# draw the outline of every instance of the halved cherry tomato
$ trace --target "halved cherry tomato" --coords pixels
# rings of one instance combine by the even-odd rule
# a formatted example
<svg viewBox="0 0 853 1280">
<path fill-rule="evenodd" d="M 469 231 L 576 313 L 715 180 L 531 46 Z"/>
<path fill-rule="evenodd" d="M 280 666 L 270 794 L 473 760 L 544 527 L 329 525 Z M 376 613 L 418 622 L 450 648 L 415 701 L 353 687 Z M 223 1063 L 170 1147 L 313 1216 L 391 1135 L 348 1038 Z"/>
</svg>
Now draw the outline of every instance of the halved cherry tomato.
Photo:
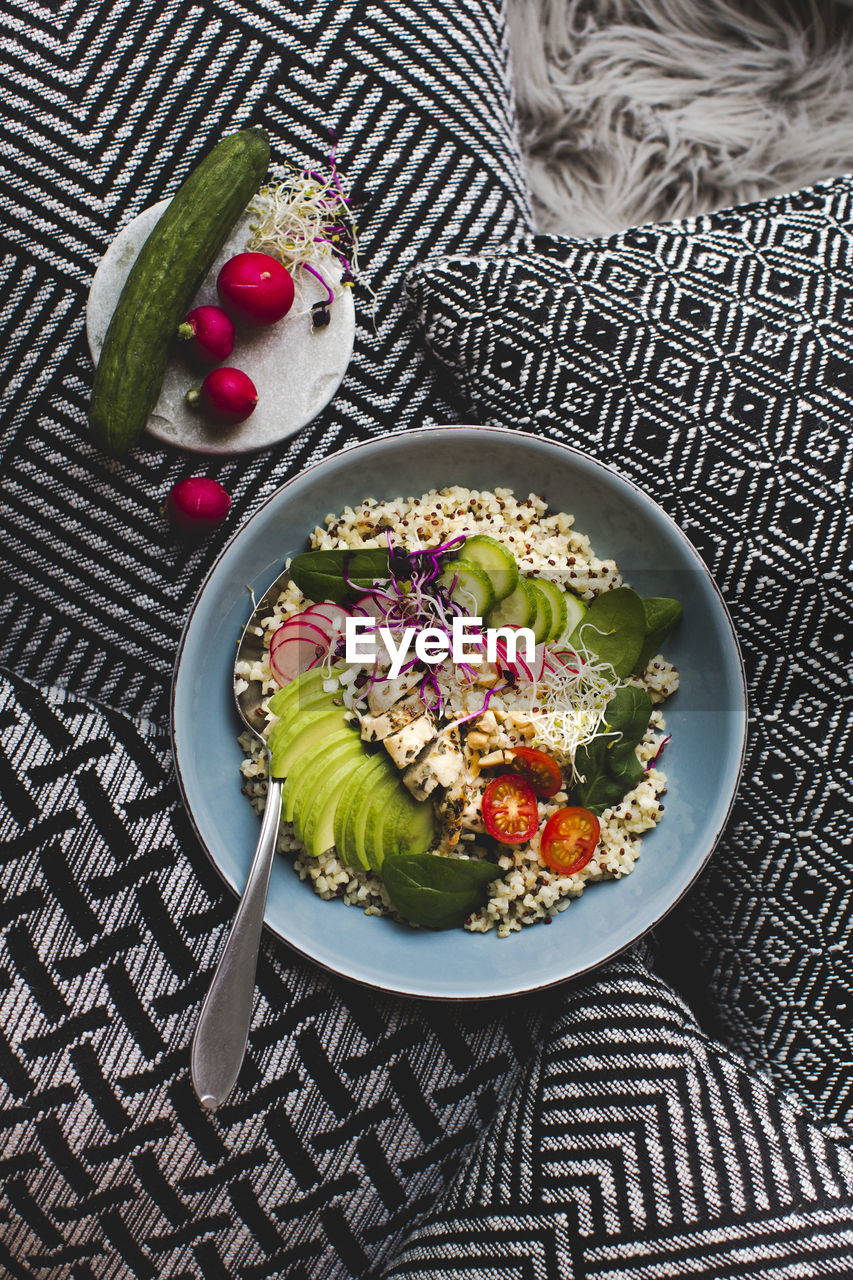
<svg viewBox="0 0 853 1280">
<path fill-rule="evenodd" d="M 485 790 L 482 801 L 482 814 L 484 823 L 489 834 L 500 842 L 508 844 L 524 843 L 537 833 L 539 823 L 538 808 L 535 794 L 529 783 L 517 775 L 505 774 L 494 779 Z"/>
<path fill-rule="evenodd" d="M 600 821 L 594 814 L 582 807 L 568 807 L 559 810 L 548 819 L 541 836 L 540 849 L 542 858 L 551 869 L 562 875 L 570 875 L 579 872 L 591 861 L 600 838 Z"/>
<path fill-rule="evenodd" d="M 513 748 L 512 768 L 530 783 L 536 795 L 545 798 L 555 795 L 563 786 L 563 777 L 560 765 L 554 758 L 542 751 L 532 748 L 522 746 Z"/>
</svg>

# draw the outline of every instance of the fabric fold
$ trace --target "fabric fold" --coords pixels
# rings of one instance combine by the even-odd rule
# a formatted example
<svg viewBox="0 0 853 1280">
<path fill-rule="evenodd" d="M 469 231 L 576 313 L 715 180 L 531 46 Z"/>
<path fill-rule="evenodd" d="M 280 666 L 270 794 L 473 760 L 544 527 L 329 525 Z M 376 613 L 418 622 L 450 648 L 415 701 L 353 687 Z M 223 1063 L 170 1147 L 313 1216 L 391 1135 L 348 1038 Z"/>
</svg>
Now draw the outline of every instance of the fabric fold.
<svg viewBox="0 0 853 1280">
<path fill-rule="evenodd" d="M 703 1033 L 682 1001 L 646 966 L 639 947 L 568 992 L 542 1046 L 480 1144 L 435 1211 L 407 1239 L 382 1274 L 384 1279 L 457 1280 L 475 1276 L 525 1274 L 540 1280 L 660 1280 L 679 1275 L 706 1278 L 739 1275 L 771 1280 L 797 1275 L 842 1275 L 853 1265 L 853 1133 L 839 1126 L 819 1126 L 799 1101 L 756 1075 L 740 1057 Z"/>
</svg>

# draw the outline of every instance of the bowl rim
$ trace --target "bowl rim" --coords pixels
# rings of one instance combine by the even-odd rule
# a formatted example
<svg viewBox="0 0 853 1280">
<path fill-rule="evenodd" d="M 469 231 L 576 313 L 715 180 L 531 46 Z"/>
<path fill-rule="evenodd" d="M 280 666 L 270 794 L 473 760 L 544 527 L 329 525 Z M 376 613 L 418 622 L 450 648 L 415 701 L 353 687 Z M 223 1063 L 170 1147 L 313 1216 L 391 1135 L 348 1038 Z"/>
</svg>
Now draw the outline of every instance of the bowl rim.
<svg viewBox="0 0 853 1280">
<path fill-rule="evenodd" d="M 739 791 L 748 743 L 749 717 L 749 696 L 742 650 L 729 609 L 716 581 L 695 546 L 671 516 L 631 478 L 588 453 L 569 444 L 513 428 L 484 423 L 438 423 L 394 432 L 386 432 L 349 445 L 305 466 L 276 489 L 247 515 L 227 540 L 206 573 L 190 606 L 177 648 L 171 681 L 169 726 L 171 750 L 181 801 L 197 840 L 223 884 L 238 900 L 242 892 L 231 883 L 205 841 L 191 806 L 178 755 L 175 732 L 176 698 L 182 658 L 191 626 L 202 597 L 215 573 L 237 539 L 243 536 L 251 521 L 295 484 L 327 464 L 331 459 L 393 441 L 403 444 L 411 438 L 438 435 L 450 430 L 489 433 L 513 440 L 519 439 L 557 450 L 583 461 L 628 486 L 645 502 L 650 503 L 686 546 L 715 594 L 730 634 L 736 656 L 744 714 L 742 737 L 735 778 L 727 808 L 704 857 L 678 895 L 661 912 L 608 955 L 568 975 L 520 987 L 510 995 L 504 992 L 483 995 L 414 993 L 344 973 L 288 940 L 265 917 L 264 928 L 293 952 L 324 971 L 385 994 L 452 1003 L 487 1000 L 503 1000 L 536 993 L 574 981 L 617 958 L 651 932 L 683 900 L 707 866 L 720 841 Z"/>
</svg>

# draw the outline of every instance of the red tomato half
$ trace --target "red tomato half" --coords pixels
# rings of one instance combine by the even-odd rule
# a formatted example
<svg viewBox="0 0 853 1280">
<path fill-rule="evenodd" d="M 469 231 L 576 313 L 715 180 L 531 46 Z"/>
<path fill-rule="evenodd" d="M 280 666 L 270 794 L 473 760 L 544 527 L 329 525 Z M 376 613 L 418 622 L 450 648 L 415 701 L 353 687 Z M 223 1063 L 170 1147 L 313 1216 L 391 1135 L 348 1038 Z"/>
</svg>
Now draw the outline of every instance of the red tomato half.
<svg viewBox="0 0 853 1280">
<path fill-rule="evenodd" d="M 514 758 L 511 767 L 530 784 L 536 795 L 545 798 L 555 795 L 563 786 L 563 777 L 560 765 L 554 758 L 542 751 L 524 746 L 514 748 Z"/>
<path fill-rule="evenodd" d="M 484 823 L 489 834 L 500 842 L 510 844 L 524 843 L 537 833 L 539 822 L 538 809 L 535 793 L 527 781 L 515 774 L 505 774 L 494 779 L 485 790 L 482 801 L 482 814 Z"/>
<path fill-rule="evenodd" d="M 546 864 L 559 875 L 570 875 L 579 872 L 591 861 L 600 838 L 600 821 L 594 814 L 582 807 L 568 807 L 558 811 L 550 817 L 543 831 L 540 844 L 541 855 Z"/>
</svg>

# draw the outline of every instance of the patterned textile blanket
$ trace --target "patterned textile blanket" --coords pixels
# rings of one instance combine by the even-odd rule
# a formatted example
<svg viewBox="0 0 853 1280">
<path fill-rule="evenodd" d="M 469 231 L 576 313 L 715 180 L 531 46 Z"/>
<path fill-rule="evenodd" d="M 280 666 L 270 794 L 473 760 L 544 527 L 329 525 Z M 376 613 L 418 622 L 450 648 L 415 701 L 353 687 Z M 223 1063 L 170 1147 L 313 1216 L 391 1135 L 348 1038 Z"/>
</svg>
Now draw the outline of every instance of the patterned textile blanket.
<svg viewBox="0 0 853 1280">
<path fill-rule="evenodd" d="M 797 192 L 683 221 L 648 225 L 601 240 L 533 236 L 514 250 L 426 263 L 410 277 L 427 341 L 455 372 L 477 417 L 538 431 L 590 452 L 651 493 L 699 548 L 726 600 L 737 631 L 747 678 L 751 720 L 742 782 L 717 855 L 695 890 L 659 931 L 671 972 L 703 1021 L 830 1114 L 849 1120 L 853 1113 L 848 913 L 849 834 L 853 820 L 849 779 L 850 669 L 853 633 L 853 582 L 848 571 L 853 533 L 848 494 L 853 457 L 848 426 L 853 369 L 849 353 L 853 275 L 838 248 L 853 232 L 853 182 L 845 176 Z"/>
<path fill-rule="evenodd" d="M 329 1278 L 393 1275 L 607 1277 L 850 1275 L 853 1271 L 853 1161 L 849 1131 L 813 1113 L 704 1032 L 640 948 L 588 978 L 533 1000 L 446 1006 L 388 997 L 324 974 L 266 938 L 247 1059 L 236 1092 L 214 1117 L 201 1113 L 187 1079 L 188 1039 L 234 907 L 200 852 L 178 800 L 167 744 L 167 683 L 186 608 L 230 529 L 301 466 L 368 435 L 461 416 L 462 400 L 427 352 L 403 297 L 405 270 L 432 255 L 473 254 L 517 242 L 531 227 L 507 72 L 503 16 L 490 0 L 309 0 L 283 8 L 259 0 L 85 1 L 69 6 L 6 5 L 2 40 L 4 417 L 0 482 L 2 610 L 0 705 L 0 912 L 0 1271 L 16 1280 Z M 354 360 L 337 397 L 315 422 L 279 449 L 206 467 L 234 496 L 232 525 L 191 553 L 175 541 L 157 515 L 166 491 L 190 469 L 186 457 L 146 442 L 121 462 L 107 461 L 89 445 L 84 421 L 92 374 L 82 327 L 87 288 L 98 259 L 121 224 L 171 191 L 216 135 L 248 122 L 269 128 L 275 159 L 323 164 L 334 132 L 340 169 L 357 193 L 363 252 L 378 299 L 374 328 L 362 299 Z"/>
</svg>

